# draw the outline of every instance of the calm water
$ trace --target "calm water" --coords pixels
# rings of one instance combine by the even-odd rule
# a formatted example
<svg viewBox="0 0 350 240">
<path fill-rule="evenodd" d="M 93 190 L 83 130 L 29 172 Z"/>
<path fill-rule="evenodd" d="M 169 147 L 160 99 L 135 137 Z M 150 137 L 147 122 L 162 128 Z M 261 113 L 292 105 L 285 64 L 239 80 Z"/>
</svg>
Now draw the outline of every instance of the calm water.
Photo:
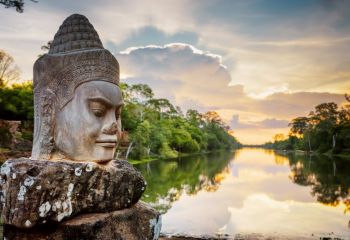
<svg viewBox="0 0 350 240">
<path fill-rule="evenodd" d="M 300 239 L 320 239 L 320 237 L 330 237 L 330 239 L 350 239 L 350 230 L 349 226 L 350 214 L 350 161 L 342 159 L 301 155 L 288 155 L 262 149 L 245 148 L 232 153 L 219 153 L 176 160 L 158 161 L 143 164 L 135 165 L 145 177 L 148 183 L 148 188 L 142 199 L 149 202 L 163 213 L 163 223 L 162 232 L 168 234 L 213 235 L 226 234 L 230 236 L 246 235 L 286 237 Z"/>
</svg>

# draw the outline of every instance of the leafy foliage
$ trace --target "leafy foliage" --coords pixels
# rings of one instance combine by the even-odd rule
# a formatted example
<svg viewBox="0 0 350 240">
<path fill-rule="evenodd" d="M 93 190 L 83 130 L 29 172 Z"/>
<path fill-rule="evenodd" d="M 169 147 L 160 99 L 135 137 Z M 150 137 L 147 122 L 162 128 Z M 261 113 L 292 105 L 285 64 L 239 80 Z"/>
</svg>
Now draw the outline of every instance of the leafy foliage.
<svg viewBox="0 0 350 240">
<path fill-rule="evenodd" d="M 186 154 L 204 151 L 209 151 L 234 148 L 241 145 L 233 136 L 228 133 L 228 128 L 217 113 L 213 111 L 202 114 L 195 110 L 190 109 L 183 117 L 181 109 L 172 105 L 167 99 L 160 99 L 154 98 L 154 94 L 151 88 L 144 84 L 140 84 L 132 85 L 122 84 L 125 104 L 122 113 L 122 123 L 124 130 L 131 133 L 130 141 L 133 146 L 130 157 L 133 159 L 139 159 L 156 157 L 157 158 L 173 158 L 178 156 L 182 153 Z"/>
<path fill-rule="evenodd" d="M 22 13 L 24 10 L 24 0 L 0 0 L 0 4 L 4 5 L 7 8 L 15 8 L 17 12 Z M 39 2 L 35 0 L 31 0 L 31 1 L 37 3 L 35 2 Z"/>
<path fill-rule="evenodd" d="M 265 144 L 265 147 L 288 150 L 300 150 L 324 152 L 331 152 L 336 154 L 341 153 L 346 153 L 350 151 L 350 99 L 348 95 L 345 95 L 346 104 L 339 108 L 337 104 L 332 102 L 328 103 L 323 103 L 316 106 L 314 111 L 310 112 L 309 116 L 298 117 L 292 120 L 289 126 L 291 127 L 289 136 L 287 138 L 279 139 L 277 135 L 273 143 L 271 142 Z"/>
<path fill-rule="evenodd" d="M 27 82 L 19 84 L 13 84 L 12 86 L 0 88 L 0 119 L 13 120 L 33 120 L 34 115 L 33 98 L 33 87 L 32 82 Z"/>
<path fill-rule="evenodd" d="M 184 117 L 180 108 L 174 106 L 166 99 L 160 99 L 154 98 L 154 94 L 152 90 L 148 85 L 142 84 L 133 85 L 121 84 L 123 92 L 125 104 L 122 111 L 122 121 L 123 131 L 128 133 L 128 142 L 130 150 L 130 158 L 134 159 L 155 158 L 175 158 L 182 154 L 187 154 L 225 149 L 238 148 L 240 144 L 228 131 L 228 127 L 223 122 L 219 115 L 214 111 L 201 114 L 195 110 L 188 110 Z M 34 114 L 33 105 L 33 88 L 32 81 L 20 84 L 16 84 L 6 87 L 0 88 L 0 119 L 12 120 L 33 121 Z M 32 132 L 26 131 L 23 135 L 26 139 L 32 139 Z"/>
</svg>

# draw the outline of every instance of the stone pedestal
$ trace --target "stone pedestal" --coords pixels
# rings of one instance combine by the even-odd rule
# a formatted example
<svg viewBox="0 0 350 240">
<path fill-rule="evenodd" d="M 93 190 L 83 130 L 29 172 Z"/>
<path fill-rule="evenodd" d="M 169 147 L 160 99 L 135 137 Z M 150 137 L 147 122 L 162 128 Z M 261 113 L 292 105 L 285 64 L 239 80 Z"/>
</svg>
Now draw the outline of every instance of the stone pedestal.
<svg viewBox="0 0 350 240">
<path fill-rule="evenodd" d="M 108 213 L 101 213 L 83 214 L 71 219 L 55 225 L 43 225 L 28 229 L 21 229 L 8 225 L 4 225 L 4 237 L 8 240 L 82 240 L 86 240 L 90 239 L 97 240 L 149 240 L 158 239 L 161 226 L 161 218 L 160 214 L 143 202 L 139 202 L 130 208 Z"/>
<path fill-rule="evenodd" d="M 25 158 L 7 160 L 1 167 L 0 178 L 0 210 L 3 210 L 1 215 L 4 224 L 8 224 L 20 228 L 28 228 L 40 224 L 51 222 L 58 222 L 82 213 L 109 212 L 129 207 L 137 202 L 140 198 L 145 189 L 146 184 L 141 174 L 133 168 L 131 164 L 123 160 L 114 160 L 105 165 L 90 163 L 81 163 L 79 162 L 32 160 Z"/>
<path fill-rule="evenodd" d="M 139 200 L 146 187 L 146 183 L 140 173 L 129 163 L 123 160 L 114 160 L 104 165 L 93 163 L 57 161 L 32 160 L 25 158 L 7 160 L 2 166 L 0 173 L 0 204 L 1 216 L 4 227 L 4 237 L 8 240 L 45 240 L 85 240 L 89 239 L 100 240 L 109 240 L 158 239 L 161 226 L 161 217 L 158 212 L 145 203 Z"/>
</svg>

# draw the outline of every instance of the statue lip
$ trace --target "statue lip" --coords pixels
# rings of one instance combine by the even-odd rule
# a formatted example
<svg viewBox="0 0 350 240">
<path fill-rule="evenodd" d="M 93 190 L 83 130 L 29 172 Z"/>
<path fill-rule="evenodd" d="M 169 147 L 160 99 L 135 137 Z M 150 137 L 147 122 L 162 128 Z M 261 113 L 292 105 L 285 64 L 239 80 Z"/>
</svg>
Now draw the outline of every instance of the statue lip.
<svg viewBox="0 0 350 240">
<path fill-rule="evenodd" d="M 95 142 L 99 145 L 103 147 L 108 147 L 112 148 L 116 146 L 117 142 L 117 140 L 115 139 L 102 139 L 100 140 L 96 140 Z"/>
</svg>

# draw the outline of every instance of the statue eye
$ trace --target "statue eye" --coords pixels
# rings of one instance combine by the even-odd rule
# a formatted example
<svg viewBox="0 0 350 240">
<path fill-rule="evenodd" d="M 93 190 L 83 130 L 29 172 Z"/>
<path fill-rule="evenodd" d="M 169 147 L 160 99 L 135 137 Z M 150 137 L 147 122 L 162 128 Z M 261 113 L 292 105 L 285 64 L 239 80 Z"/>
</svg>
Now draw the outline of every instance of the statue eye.
<svg viewBox="0 0 350 240">
<path fill-rule="evenodd" d="M 100 117 L 104 116 L 105 113 L 106 112 L 100 109 L 92 109 L 93 112 L 95 116 Z"/>
<path fill-rule="evenodd" d="M 105 115 L 107 108 L 106 110 L 106 105 L 105 107 L 102 103 L 96 102 L 90 102 L 90 108 L 93 113 L 96 117 L 101 117 Z"/>
</svg>

